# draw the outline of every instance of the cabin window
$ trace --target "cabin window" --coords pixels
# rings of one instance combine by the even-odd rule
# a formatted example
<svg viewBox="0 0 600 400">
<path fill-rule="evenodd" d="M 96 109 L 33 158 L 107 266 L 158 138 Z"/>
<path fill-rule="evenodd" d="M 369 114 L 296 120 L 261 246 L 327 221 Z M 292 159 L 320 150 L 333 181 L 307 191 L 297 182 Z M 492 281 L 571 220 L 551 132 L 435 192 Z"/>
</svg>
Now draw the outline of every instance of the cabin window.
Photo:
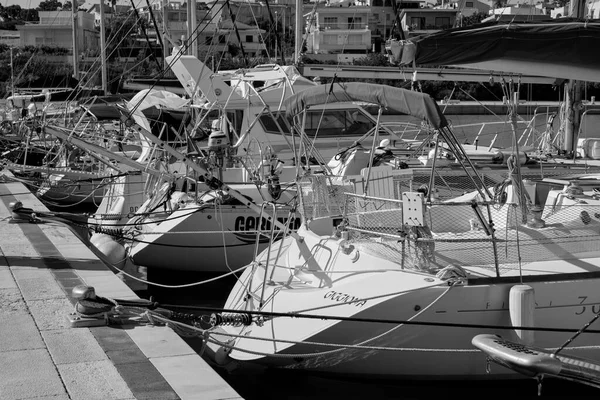
<svg viewBox="0 0 600 400">
<path fill-rule="evenodd" d="M 466 7 L 468 8 L 472 8 L 474 7 L 474 3 L 472 2 L 466 2 Z"/>
<path fill-rule="evenodd" d="M 308 111 L 306 120 L 305 131 L 309 137 L 317 135 L 318 137 L 329 136 L 362 136 L 375 126 L 374 122 L 359 111 L 355 109 L 341 110 L 322 110 L 314 109 Z"/>
<path fill-rule="evenodd" d="M 246 42 L 248 43 L 252 43 L 253 41 L 253 36 L 251 35 L 246 35 Z"/>
<path fill-rule="evenodd" d="M 242 110 L 236 110 L 234 111 L 229 111 L 226 113 L 228 121 L 231 123 L 236 135 L 239 137 L 242 133 L 242 126 L 244 111 Z M 230 130 L 229 134 L 231 143 L 235 143 L 235 139 L 233 136 L 233 132 Z"/>
<path fill-rule="evenodd" d="M 363 114 L 362 112 L 356 109 L 331 109 L 325 110 L 313 109 L 307 111 L 306 118 L 306 123 L 304 131 L 309 137 L 321 137 L 344 136 L 362 136 L 374 128 L 375 124 L 372 119 Z M 259 122 L 265 132 L 275 134 L 281 134 L 272 117 L 268 114 L 264 114 L 259 117 Z M 286 135 L 291 134 L 288 125 L 285 121 L 283 114 L 275 114 L 282 129 Z"/>
<path fill-rule="evenodd" d="M 212 43 L 212 37 L 210 36 L 206 37 L 205 38 L 205 45 L 211 45 Z"/>
<path fill-rule="evenodd" d="M 279 134 L 281 133 L 273 117 L 269 114 L 263 114 L 258 117 L 259 122 L 261 125 L 264 131 L 268 133 Z M 283 115 L 279 113 L 272 113 L 276 117 L 281 129 L 284 133 L 289 135 L 290 131 Z"/>
</svg>

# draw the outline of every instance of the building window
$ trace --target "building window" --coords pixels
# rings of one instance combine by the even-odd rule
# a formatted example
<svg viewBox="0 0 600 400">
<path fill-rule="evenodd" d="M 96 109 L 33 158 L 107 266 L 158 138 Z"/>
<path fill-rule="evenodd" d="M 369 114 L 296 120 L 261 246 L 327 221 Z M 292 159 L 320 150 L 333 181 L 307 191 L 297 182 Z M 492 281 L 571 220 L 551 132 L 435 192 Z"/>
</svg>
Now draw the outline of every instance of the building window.
<svg viewBox="0 0 600 400">
<path fill-rule="evenodd" d="M 206 38 L 205 36 L 205 45 L 211 45 L 212 43 L 212 38 L 211 36 L 207 36 Z"/>
<path fill-rule="evenodd" d="M 425 17 L 411 17 L 411 26 L 412 30 L 420 30 L 425 29 L 426 21 Z"/>
<path fill-rule="evenodd" d="M 246 42 L 248 43 L 252 43 L 253 41 L 253 36 L 251 35 L 246 35 Z"/>
<path fill-rule="evenodd" d="M 357 45 L 362 44 L 362 35 L 358 34 L 349 34 L 347 37 L 347 44 L 352 45 Z"/>
<path fill-rule="evenodd" d="M 226 43 L 226 39 L 225 35 L 220 35 L 219 38 L 219 43 L 222 44 Z"/>
<path fill-rule="evenodd" d="M 337 35 L 323 35 L 322 38 L 323 44 L 337 44 Z"/>
<path fill-rule="evenodd" d="M 466 7 L 468 8 L 472 8 L 474 7 L 474 3 L 472 2 L 466 2 Z"/>
<path fill-rule="evenodd" d="M 439 29 L 446 29 L 451 27 L 450 24 L 450 18 L 448 17 L 436 17 L 435 20 L 435 27 Z"/>
<path fill-rule="evenodd" d="M 324 17 L 324 24 L 323 24 L 325 29 L 337 29 L 337 17 Z"/>
<path fill-rule="evenodd" d="M 350 29 L 360 29 L 362 24 L 362 20 L 361 17 L 349 17 L 348 20 L 348 24 L 347 28 Z"/>
</svg>

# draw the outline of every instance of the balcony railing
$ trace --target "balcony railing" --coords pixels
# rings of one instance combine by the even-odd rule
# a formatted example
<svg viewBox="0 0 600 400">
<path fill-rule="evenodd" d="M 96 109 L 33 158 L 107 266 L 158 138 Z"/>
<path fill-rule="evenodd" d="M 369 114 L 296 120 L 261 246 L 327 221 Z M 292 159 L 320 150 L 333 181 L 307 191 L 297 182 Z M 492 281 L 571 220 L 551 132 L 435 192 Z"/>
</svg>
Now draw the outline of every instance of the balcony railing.
<svg viewBox="0 0 600 400">
<path fill-rule="evenodd" d="M 361 30 L 368 29 L 368 24 L 366 23 L 337 23 L 333 24 L 329 23 L 330 24 L 321 24 L 317 27 L 321 30 Z"/>
</svg>

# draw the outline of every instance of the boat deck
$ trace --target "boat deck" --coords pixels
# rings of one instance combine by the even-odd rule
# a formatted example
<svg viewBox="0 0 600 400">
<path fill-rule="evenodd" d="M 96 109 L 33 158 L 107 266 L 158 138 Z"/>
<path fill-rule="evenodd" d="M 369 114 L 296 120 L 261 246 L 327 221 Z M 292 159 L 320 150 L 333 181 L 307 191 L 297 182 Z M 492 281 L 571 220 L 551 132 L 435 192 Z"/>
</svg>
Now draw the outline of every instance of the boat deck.
<svg viewBox="0 0 600 400">
<path fill-rule="evenodd" d="M 69 296 L 73 287 L 83 284 L 93 286 L 99 295 L 111 298 L 134 299 L 139 298 L 124 282 L 107 267 L 67 228 L 56 224 L 31 222 L 12 218 L 9 205 L 17 200 L 35 210 L 46 210 L 43 204 L 20 183 L 2 183 L 5 171 L 0 174 L 0 338 L 0 397 L 4 400 L 50 398 L 58 400 L 77 399 L 207 399 L 241 399 L 238 393 L 178 335 L 168 327 L 137 325 L 85 327 L 72 327 L 69 318 L 76 301 Z"/>
</svg>

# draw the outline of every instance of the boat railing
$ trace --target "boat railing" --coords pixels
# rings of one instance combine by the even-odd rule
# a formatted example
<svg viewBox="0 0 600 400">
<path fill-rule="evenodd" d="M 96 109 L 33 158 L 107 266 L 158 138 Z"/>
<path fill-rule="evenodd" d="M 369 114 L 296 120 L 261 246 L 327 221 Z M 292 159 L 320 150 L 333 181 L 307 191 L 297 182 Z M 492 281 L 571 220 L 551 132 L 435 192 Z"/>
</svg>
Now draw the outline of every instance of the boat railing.
<svg viewBox="0 0 600 400">
<path fill-rule="evenodd" d="M 344 194 L 348 192 L 353 192 L 354 188 L 349 183 L 345 183 L 340 177 L 335 177 L 322 174 L 318 175 L 309 175 L 300 179 L 297 185 L 300 206 L 299 211 L 304 221 L 322 218 L 329 218 L 343 215 L 344 201 Z"/>
<path fill-rule="evenodd" d="M 368 175 L 367 168 L 363 169 L 360 175 L 339 177 L 335 177 L 323 175 L 312 175 L 304 177 L 300 182 L 298 186 L 300 197 L 300 211 L 305 219 L 330 218 L 339 216 L 344 213 L 344 207 L 345 195 L 349 193 L 364 196 L 394 200 L 402 200 L 402 193 L 406 192 L 421 191 L 428 194 L 431 190 L 431 199 L 437 201 L 446 201 L 475 192 L 477 188 L 472 178 L 461 169 L 453 169 L 447 168 L 436 171 L 432 176 L 431 168 L 419 168 L 395 169 L 390 166 L 372 167 Z M 523 180 L 535 181 L 545 178 L 558 178 L 588 171 L 586 167 L 544 166 L 521 167 L 521 176 Z M 493 167 L 482 167 L 477 170 L 485 186 L 492 189 L 503 184 L 511 177 L 506 165 L 498 165 Z"/>
<path fill-rule="evenodd" d="M 343 222 L 337 226 L 346 232 L 344 237 L 360 250 L 377 254 L 395 262 L 403 268 L 433 273 L 451 265 L 468 266 L 486 276 L 500 276 L 518 271 L 526 264 L 561 259 L 579 259 L 583 254 L 600 253 L 600 195 L 579 198 L 571 193 L 557 194 L 560 190 L 552 191 L 538 205 L 540 193 L 535 190 L 527 192 L 532 202 L 525 212 L 512 194 L 503 200 L 501 195 L 484 201 L 476 190 L 467 191 L 469 179 L 461 171 L 449 171 L 437 177 L 453 187 L 446 193 L 437 193 L 430 203 L 426 201 L 427 188 L 420 181 L 429 182 L 430 175 L 418 170 L 412 170 L 400 175 L 389 174 L 386 184 L 390 185 L 386 192 L 380 188 L 365 192 L 357 190 L 358 185 L 344 185 L 334 178 L 325 176 L 306 176 L 299 185 L 301 210 L 304 219 L 338 218 Z M 497 187 L 508 179 L 507 171 L 490 171 L 482 172 L 485 181 Z M 421 196 L 417 203 L 406 203 L 407 196 L 412 196 L 413 201 Z M 524 178 L 536 176 L 525 173 Z M 414 204 L 421 204 L 415 212 Z M 452 192 L 454 197 L 443 197 Z"/>
<path fill-rule="evenodd" d="M 345 238 L 358 249 L 394 261 L 403 268 L 434 273 L 450 265 L 465 267 L 486 276 L 499 276 L 518 273 L 528 264 L 558 260 L 580 260 L 582 256 L 597 257 L 600 253 L 600 203 L 572 202 L 567 205 L 552 204 L 553 198 L 546 205 L 531 212 L 524 218 L 519 204 L 477 200 L 477 196 L 462 198 L 452 202 L 442 202 L 422 203 L 422 213 L 415 213 L 415 204 L 400 200 L 379 198 L 346 193 L 342 226 L 347 231 Z"/>
<path fill-rule="evenodd" d="M 462 124 L 455 124 L 450 120 L 451 128 L 458 138 L 464 138 L 464 141 L 490 149 L 490 150 L 505 137 L 512 137 L 512 126 L 509 120 L 500 120 L 492 121 L 477 122 Z M 531 119 L 517 120 L 517 126 L 520 144 L 524 146 L 527 145 L 538 147 L 545 136 L 546 132 L 546 120 L 540 123 L 539 118 L 545 115 L 544 113 L 535 114 Z M 400 139 L 412 141 L 422 141 L 427 139 L 431 134 L 431 129 L 426 126 L 419 125 L 414 123 L 399 121 L 385 121 L 380 124 L 392 131 Z M 539 129 L 542 125 L 544 129 Z M 551 113 L 548 113 L 547 119 Z"/>
<path fill-rule="evenodd" d="M 392 199 L 401 199 L 401 193 L 420 190 L 425 193 L 430 190 L 433 199 L 443 201 L 451 199 L 477 190 L 475 183 L 462 169 L 453 169 L 447 168 L 438 170 L 432 175 L 430 168 L 417 168 L 395 169 L 390 166 L 372 167 L 371 175 L 366 177 L 366 168 L 361 175 L 344 177 L 352 186 L 352 192 L 357 194 Z M 566 168 L 558 164 L 555 168 L 551 166 L 522 168 L 521 175 L 524 180 L 537 180 L 547 177 L 560 177 L 588 171 L 585 167 L 574 167 Z M 510 177 L 508 169 L 505 165 L 500 164 L 492 167 L 482 167 L 477 170 L 484 184 L 488 187 L 493 187 L 501 184 Z"/>
</svg>

